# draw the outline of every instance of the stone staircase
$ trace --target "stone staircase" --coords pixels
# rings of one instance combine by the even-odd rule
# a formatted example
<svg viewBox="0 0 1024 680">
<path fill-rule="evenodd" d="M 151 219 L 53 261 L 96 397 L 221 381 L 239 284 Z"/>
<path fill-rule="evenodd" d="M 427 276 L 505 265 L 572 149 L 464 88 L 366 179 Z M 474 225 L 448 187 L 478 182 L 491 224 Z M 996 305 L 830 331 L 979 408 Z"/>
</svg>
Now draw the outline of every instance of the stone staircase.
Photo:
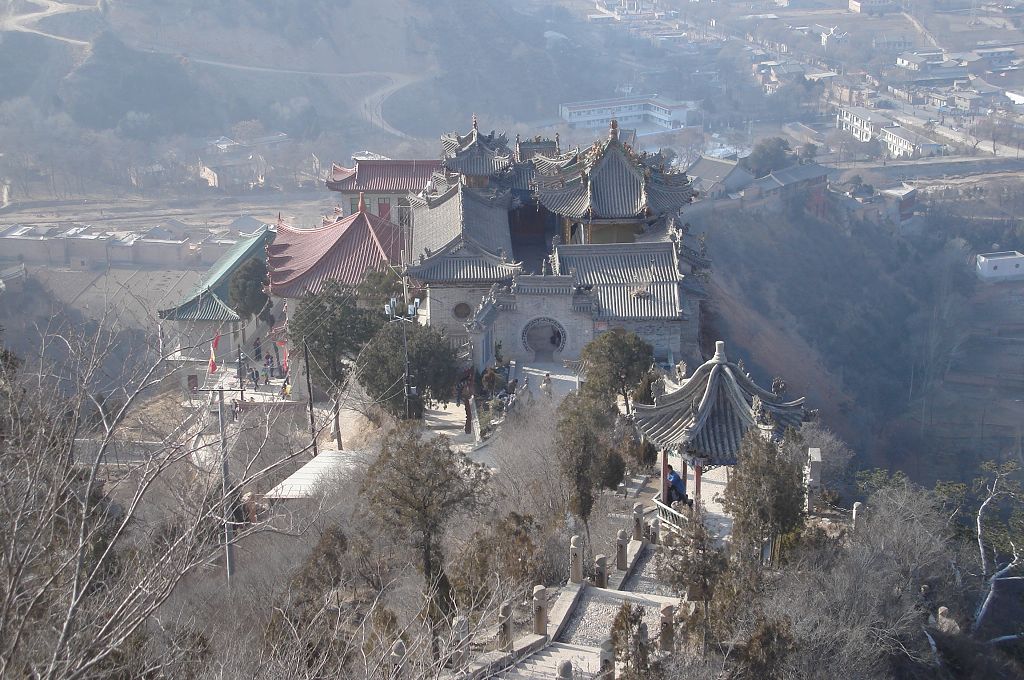
<svg viewBox="0 0 1024 680">
<path fill-rule="evenodd" d="M 600 648 L 564 643 L 552 643 L 520 661 L 513 667 L 494 677 L 508 679 L 552 680 L 557 677 L 558 665 L 563 661 L 568 660 L 573 664 L 573 679 L 593 678 L 597 676 L 599 670 Z"/>
</svg>

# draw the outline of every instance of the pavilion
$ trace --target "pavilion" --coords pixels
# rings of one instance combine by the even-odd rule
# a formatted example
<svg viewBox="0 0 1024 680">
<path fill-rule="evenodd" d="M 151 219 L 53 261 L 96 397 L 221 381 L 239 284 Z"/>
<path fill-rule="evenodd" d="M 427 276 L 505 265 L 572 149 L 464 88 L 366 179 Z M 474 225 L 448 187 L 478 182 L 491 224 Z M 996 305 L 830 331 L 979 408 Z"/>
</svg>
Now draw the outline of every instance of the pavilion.
<svg viewBox="0 0 1024 680">
<path fill-rule="evenodd" d="M 709 467 L 736 465 L 742 440 L 750 430 L 756 428 L 762 436 L 774 442 L 779 442 L 787 428 L 800 426 L 808 417 L 803 398 L 788 401 L 783 398 L 784 387 L 780 380 L 773 384 L 773 392 L 759 387 L 739 364 L 727 361 L 724 342 L 718 340 L 714 356 L 694 371 L 676 390 L 655 398 L 655 405 L 634 404 L 633 415 L 635 426 L 647 439 L 662 451 L 662 499 L 668 499 L 666 480 L 670 454 L 676 451 L 682 460 L 681 476 L 686 480 L 686 464 L 694 465 L 694 497 L 699 501 L 701 473 Z"/>
</svg>

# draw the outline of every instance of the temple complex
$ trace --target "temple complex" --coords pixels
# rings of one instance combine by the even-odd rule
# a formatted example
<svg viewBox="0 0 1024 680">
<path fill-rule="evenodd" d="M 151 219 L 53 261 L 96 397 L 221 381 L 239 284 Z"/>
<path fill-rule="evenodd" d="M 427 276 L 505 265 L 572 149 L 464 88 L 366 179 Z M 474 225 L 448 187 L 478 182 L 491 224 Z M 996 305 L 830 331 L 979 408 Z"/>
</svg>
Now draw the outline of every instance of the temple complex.
<svg viewBox="0 0 1024 680">
<path fill-rule="evenodd" d="M 346 195 L 360 188 L 351 214 L 308 231 L 279 224 L 276 242 L 268 248 L 269 292 L 278 297 L 298 297 L 318 291 L 326 280 L 337 279 L 354 286 L 368 270 L 399 262 L 411 285 L 428 290 L 419 312 L 427 323 L 442 330 L 463 357 L 481 371 L 498 356 L 523 361 L 563 361 L 576 359 L 585 344 L 604 331 L 619 326 L 634 331 L 652 345 L 658 361 L 669 364 L 698 358 L 699 315 L 709 261 L 681 224 L 680 213 L 694 195 L 687 175 L 667 169 L 660 154 L 639 154 L 620 139 L 618 125 L 613 120 L 606 136 L 586 149 L 563 149 L 560 139 L 508 137 L 498 132 L 482 132 L 475 115 L 468 133 L 450 132 L 441 136 L 439 161 L 356 160 L 356 168 L 333 167 L 327 186 Z M 378 201 L 376 215 L 370 198 L 405 189 L 404 198 L 392 193 L 387 200 L 409 204 L 408 224 L 392 225 L 384 202 Z"/>
<path fill-rule="evenodd" d="M 770 391 L 759 387 L 743 369 L 741 365 L 728 361 L 724 342 L 718 341 L 714 356 L 694 371 L 690 378 L 683 377 L 678 389 L 657 397 L 654 405 L 634 404 L 633 416 L 635 425 L 645 437 L 662 451 L 663 476 L 665 480 L 670 456 L 674 454 L 680 457 L 682 478 L 686 479 L 686 465 L 694 465 L 694 496 L 699 499 L 701 471 L 711 466 L 735 466 L 742 439 L 754 427 L 765 438 L 778 443 L 788 427 L 798 428 L 808 417 L 803 398 L 786 401 L 784 382 L 777 380 Z M 663 498 L 667 498 L 667 489 L 663 489 Z"/>
<path fill-rule="evenodd" d="M 470 350 L 474 365 L 481 371 L 500 353 L 504 358 L 526 361 L 575 360 L 583 346 L 601 332 L 617 326 L 633 330 L 653 345 L 657 358 L 667 363 L 698 356 L 699 302 L 706 296 L 701 282 L 710 263 L 677 224 L 680 211 L 694 196 L 687 176 L 665 170 L 660 155 L 637 154 L 619 140 L 617 124 L 613 122 L 606 137 L 585 151 L 561 149 L 561 139 L 517 138 L 511 147 L 505 134 L 481 132 L 476 117 L 468 134 L 448 133 L 441 138 L 442 171 L 435 173 L 422 193 L 412 198 L 412 238 L 407 253 L 407 276 L 429 289 L 424 310 L 429 324 L 444 329 L 454 345 Z M 635 243 L 637 234 L 658 232 L 654 242 Z"/>
</svg>

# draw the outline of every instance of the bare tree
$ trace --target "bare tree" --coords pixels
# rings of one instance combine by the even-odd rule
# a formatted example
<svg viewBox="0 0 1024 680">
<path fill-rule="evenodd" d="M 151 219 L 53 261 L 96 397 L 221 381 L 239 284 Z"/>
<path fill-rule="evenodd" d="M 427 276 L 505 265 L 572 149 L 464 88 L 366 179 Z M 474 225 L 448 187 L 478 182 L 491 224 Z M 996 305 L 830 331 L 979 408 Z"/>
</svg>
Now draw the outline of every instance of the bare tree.
<svg viewBox="0 0 1024 680">
<path fill-rule="evenodd" d="M 250 459 L 227 480 L 200 463 L 210 455 L 210 445 L 197 435 L 203 424 L 186 424 L 128 466 L 113 465 L 110 455 L 132 410 L 160 385 L 169 369 L 164 357 L 156 357 L 137 373 L 121 379 L 119 388 L 101 403 L 94 395 L 95 386 L 104 383 L 104 359 L 111 349 L 108 336 L 100 333 L 91 337 L 49 336 L 45 342 L 63 345 L 65 360 L 10 380 L 3 406 L 0 448 L 0 530 L 0 674 L 44 678 L 88 678 L 118 675 L 143 676 L 153 667 L 172 667 L 192 653 L 174 631 L 165 636 L 171 646 L 150 657 L 147 641 L 155 637 L 155 615 L 188 577 L 223 578 L 223 558 L 230 546 L 271 527 L 244 515 L 240 503 L 241 491 L 270 476 L 304 451 L 276 451 L 268 457 L 259 443 L 250 448 Z"/>
</svg>

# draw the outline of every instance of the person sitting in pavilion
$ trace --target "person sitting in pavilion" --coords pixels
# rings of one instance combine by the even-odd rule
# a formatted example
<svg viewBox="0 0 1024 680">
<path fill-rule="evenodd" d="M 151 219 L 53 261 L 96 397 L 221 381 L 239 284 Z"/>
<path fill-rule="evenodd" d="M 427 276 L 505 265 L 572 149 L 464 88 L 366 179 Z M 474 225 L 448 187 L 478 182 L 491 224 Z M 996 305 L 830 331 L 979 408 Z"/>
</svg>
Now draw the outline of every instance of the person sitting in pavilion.
<svg viewBox="0 0 1024 680">
<path fill-rule="evenodd" d="M 667 501 L 667 505 L 671 506 L 674 502 L 679 501 L 686 502 L 686 493 L 685 482 L 679 474 L 674 469 L 671 465 L 667 465 L 668 470 L 666 491 L 668 496 Z"/>
</svg>

